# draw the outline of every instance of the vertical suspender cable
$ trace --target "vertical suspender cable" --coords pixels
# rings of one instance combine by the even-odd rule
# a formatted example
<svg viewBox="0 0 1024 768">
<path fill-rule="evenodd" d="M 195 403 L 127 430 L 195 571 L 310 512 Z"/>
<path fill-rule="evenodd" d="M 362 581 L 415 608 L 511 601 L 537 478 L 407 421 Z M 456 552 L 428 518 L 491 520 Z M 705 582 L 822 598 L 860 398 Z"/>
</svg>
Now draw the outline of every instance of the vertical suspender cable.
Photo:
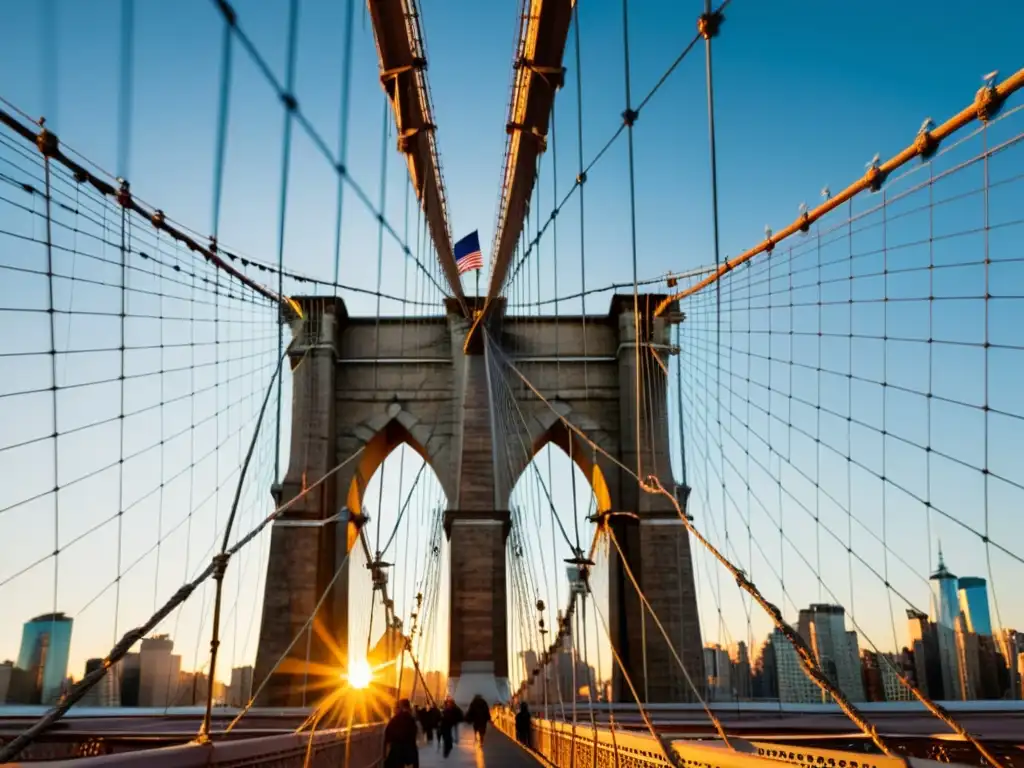
<svg viewBox="0 0 1024 768">
<path fill-rule="evenodd" d="M 387 160 L 388 154 L 387 139 L 390 122 L 390 103 L 386 99 L 384 105 L 382 132 L 382 153 L 381 158 L 379 210 L 380 214 L 378 225 L 377 260 L 376 311 L 375 334 L 374 385 L 375 390 L 378 384 L 378 362 L 380 355 L 380 317 L 383 255 L 384 213 L 387 196 Z M 380 521 L 378 515 L 377 535 L 379 541 L 380 527 Z"/>
<path fill-rule="evenodd" d="M 60 512 L 59 496 L 60 490 L 59 463 L 58 397 L 57 378 L 56 322 L 53 261 L 51 169 L 49 157 L 44 155 L 45 205 L 45 211 L 49 324 L 50 339 L 51 400 L 53 427 L 52 439 L 53 443 L 54 533 L 53 609 L 50 632 L 50 639 L 52 643 L 56 623 L 59 595 Z"/>
<path fill-rule="evenodd" d="M 637 263 L 635 187 L 635 167 L 633 129 L 634 123 L 638 115 L 631 107 L 630 63 L 628 21 L 628 0 L 622 1 L 623 24 L 625 97 L 626 107 L 623 116 L 627 129 L 628 160 L 630 196 L 631 244 L 633 287 L 634 345 L 634 360 L 635 374 L 634 378 L 635 420 L 635 441 L 637 476 L 643 478 L 641 435 L 641 378 L 640 355 L 641 335 L 639 315 L 639 305 Z M 645 615 L 641 611 L 641 643 L 643 670 L 644 701 L 648 702 L 648 687 Z"/>
<path fill-rule="evenodd" d="M 285 95 L 281 98 L 284 102 L 285 116 L 282 143 L 282 158 L 279 206 L 277 271 L 278 275 L 278 296 L 283 295 L 283 268 L 287 203 L 293 121 L 297 103 L 294 93 L 297 45 L 299 0 L 290 0 Z M 276 431 L 275 446 L 274 483 L 280 481 L 281 425 L 282 415 L 283 377 L 279 377 L 277 383 Z M 284 326 L 278 322 L 278 358 L 284 355 Z"/>
<path fill-rule="evenodd" d="M 582 78 L 580 36 L 579 3 L 574 3 L 573 11 L 574 15 L 575 56 L 577 89 L 577 113 L 578 173 L 577 178 L 579 203 L 580 237 L 581 312 L 583 356 L 583 372 L 585 399 L 589 399 L 589 384 L 588 380 L 586 310 L 586 278 L 584 204 L 584 185 L 586 180 L 583 157 L 582 85 Z"/>
<path fill-rule="evenodd" d="M 120 54 L 121 62 L 119 102 L 118 145 L 118 173 L 123 178 L 129 178 L 131 127 L 132 116 L 131 105 L 133 85 L 133 58 L 134 0 L 121 0 L 121 27 Z"/>
<path fill-rule="evenodd" d="M 355 0 L 349 0 L 346 4 L 344 49 L 343 54 L 338 158 L 340 166 L 337 184 L 337 196 L 335 228 L 334 271 L 335 295 L 337 295 L 340 276 L 341 240 L 345 179 L 346 169 L 348 124 L 351 82 L 352 43 L 353 19 Z"/>
</svg>

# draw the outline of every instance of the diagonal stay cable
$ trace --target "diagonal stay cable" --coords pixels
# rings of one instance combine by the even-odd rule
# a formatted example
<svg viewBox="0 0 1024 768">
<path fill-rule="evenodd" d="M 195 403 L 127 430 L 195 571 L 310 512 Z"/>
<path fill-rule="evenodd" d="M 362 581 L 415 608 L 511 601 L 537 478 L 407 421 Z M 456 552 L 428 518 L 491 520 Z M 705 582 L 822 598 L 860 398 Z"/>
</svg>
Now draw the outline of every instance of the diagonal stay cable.
<svg viewBox="0 0 1024 768">
<path fill-rule="evenodd" d="M 230 26 L 237 40 L 252 60 L 287 111 L 339 177 L 349 185 L 366 208 L 378 221 L 391 238 L 401 247 L 405 256 L 411 256 L 412 251 L 391 222 L 386 218 L 384 210 L 375 205 L 366 191 L 351 175 L 345 163 L 337 157 L 306 114 L 302 110 L 295 95 L 275 76 L 266 59 L 238 22 L 237 13 L 227 0 L 211 0 Z M 417 259 L 417 264 L 431 282 L 445 295 L 450 295 L 435 279 Z"/>
<path fill-rule="evenodd" d="M 0 763 L 9 762 L 16 757 L 40 735 L 51 728 L 72 706 L 83 698 L 104 676 L 109 668 L 124 658 L 134 645 L 171 613 L 179 605 L 185 602 L 201 584 L 213 575 L 216 565 L 214 560 L 199 575 L 181 587 L 143 624 L 125 633 L 103 660 L 102 665 L 86 675 L 39 720 L 0 750 Z M 258 536 L 269 524 L 363 453 L 366 446 L 362 446 L 290 500 L 278 507 L 226 551 L 228 557 L 232 556 Z"/>
<path fill-rule="evenodd" d="M 553 223 L 565 205 L 570 201 L 577 190 L 581 190 L 591 171 L 626 130 L 628 123 L 622 121 L 593 157 L 584 167 L 566 193 L 559 199 L 509 275 L 506 284 L 514 278 L 523 264 L 545 233 L 549 225 Z M 634 111 L 638 117 L 640 112 L 668 80 L 682 62 L 691 52 L 701 38 L 701 34 L 697 33 L 686 45 L 637 105 Z M 729 4 L 730 0 L 724 0 L 715 13 L 720 13 Z"/>
<path fill-rule="evenodd" d="M 910 145 L 884 163 L 872 163 L 864 175 L 813 209 L 805 211 L 793 222 L 774 234 L 770 233 L 764 240 L 751 248 L 719 265 L 715 272 L 702 280 L 663 299 L 655 309 L 654 316 L 660 316 L 674 303 L 702 290 L 762 253 L 770 256 L 776 245 L 798 233 L 806 232 L 813 223 L 866 190 L 878 191 L 891 173 L 918 157 L 927 159 L 933 156 L 941 142 L 975 120 L 988 121 L 1012 93 L 1024 88 L 1024 69 L 1020 69 L 999 84 L 983 86 L 976 94 L 972 103 L 935 128 L 923 127 Z"/>
<path fill-rule="evenodd" d="M 886 754 L 892 756 L 892 752 L 873 725 L 868 722 L 853 703 L 848 700 L 844 693 L 829 681 L 820 670 L 807 643 L 783 618 L 778 608 L 766 599 L 757 587 L 697 529 L 681 510 L 678 503 L 671 494 L 664 490 L 656 476 L 649 476 L 646 481 L 636 475 L 634 471 L 597 444 L 578 427 L 554 409 L 550 401 L 509 361 L 507 366 L 518 375 L 526 385 L 569 429 L 583 440 L 593 449 L 607 458 L 636 480 L 643 491 L 652 494 L 662 494 L 672 502 L 683 525 L 733 576 L 740 588 L 748 592 L 795 648 L 805 672 L 816 685 L 832 697 L 848 717 Z"/>
</svg>

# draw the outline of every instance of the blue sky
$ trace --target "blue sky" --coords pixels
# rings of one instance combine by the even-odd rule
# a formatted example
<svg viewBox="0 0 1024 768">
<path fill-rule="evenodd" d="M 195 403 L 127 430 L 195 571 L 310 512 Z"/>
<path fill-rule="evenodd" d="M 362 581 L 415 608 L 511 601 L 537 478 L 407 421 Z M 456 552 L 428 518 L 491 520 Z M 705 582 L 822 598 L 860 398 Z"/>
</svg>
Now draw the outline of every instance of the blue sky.
<svg viewBox="0 0 1024 768">
<path fill-rule="evenodd" d="M 913 492 L 885 490 L 885 539 L 912 565 L 900 566 L 853 518 L 883 536 L 879 428 L 923 445 L 929 417 L 920 409 L 929 384 L 912 376 L 934 365 L 933 393 L 977 404 L 982 370 L 990 371 L 989 406 L 1019 416 L 1020 351 L 991 349 L 984 359 L 977 300 L 936 302 L 932 328 L 965 345 L 924 345 L 919 334 L 923 302 L 890 310 L 883 327 L 904 329 L 917 343 L 863 343 L 853 353 L 833 338 L 822 349 L 780 346 L 790 328 L 817 327 L 818 316 L 746 308 L 748 289 L 723 287 L 728 395 L 719 390 L 711 294 L 690 301 L 683 370 L 686 422 L 694 431 L 688 454 L 697 525 L 746 567 L 786 613 L 828 594 L 813 574 L 817 570 L 880 647 L 904 642 L 902 603 L 876 612 L 888 593 L 876 578 L 850 559 L 805 511 L 815 509 L 840 535 L 854 529 L 852 547 L 922 608 L 928 593 L 918 575 L 927 573 L 940 535 L 951 570 L 991 577 L 1004 626 L 1024 624 L 1024 608 L 1010 586 L 1020 577 L 1020 564 L 995 552 L 989 574 L 983 544 L 936 514 L 927 522 L 922 497 L 979 529 L 989 517 L 990 538 L 1012 548 L 1020 536 L 1020 469 L 1011 459 L 1022 434 L 1015 418 L 989 415 L 989 488 L 979 483 L 985 418 L 976 410 L 933 404 L 933 447 L 965 463 L 931 457 L 932 486 L 921 491 L 921 457 L 887 441 L 886 474 Z M 1009 2 L 989 4 L 985 35 L 963 36 L 961 6 L 950 3 L 769 4 L 735 1 L 714 47 L 721 253 L 734 255 L 795 218 L 800 202 L 814 205 L 824 184 L 836 191 L 859 175 L 876 151 L 886 158 L 909 143 L 925 116 L 940 121 L 969 103 L 986 72 L 1014 72 L 1024 10 Z M 210 229 L 222 24 L 213 2 L 136 3 L 129 145 L 126 167 L 119 167 L 120 3 L 51 1 L 0 8 L 0 95 L 32 115 L 44 114 L 63 142 L 111 173 L 128 175 L 134 193 L 204 236 Z M 454 237 L 478 227 L 486 252 L 493 233 L 518 3 L 422 0 L 432 93 Z M 703 52 L 698 46 L 644 108 L 635 128 L 638 277 L 712 263 Z M 276 262 L 283 117 L 279 103 L 247 55 L 235 47 L 220 241 L 260 261 Z M 154 562 L 119 609 L 122 630 L 149 613 L 155 592 L 168 595 L 196 565 L 226 513 L 245 430 L 275 362 L 273 316 L 260 327 L 239 324 L 236 350 L 248 351 L 254 377 L 223 363 L 221 397 L 209 412 L 237 403 L 235 415 L 213 419 L 224 435 L 242 431 L 208 488 L 226 488 L 203 510 L 190 563 L 184 563 L 184 542 L 168 545 L 159 577 Z M 383 100 L 369 20 L 356 5 L 347 162 L 352 176 L 375 202 L 381 194 L 382 141 L 386 141 L 385 212 L 402 238 L 416 244 L 416 216 L 406 217 L 405 167 L 382 130 Z M 284 245 L 285 266 L 323 279 L 334 273 L 336 178 L 302 130 L 294 131 Z M 620 4 L 584 2 L 580 8 L 583 72 L 583 155 L 587 162 L 617 129 L 624 103 Z M 338 143 L 344 3 L 300 2 L 295 91 L 302 110 L 332 148 Z M 586 186 L 586 288 L 632 280 L 626 154 L 623 136 L 592 171 Z M 1006 224 L 989 236 L 990 280 L 1012 298 L 989 302 L 990 343 L 1018 344 L 1022 280 L 1014 200 L 1020 200 L 1021 150 L 1012 148 L 990 161 L 992 177 L 1006 182 L 989 196 L 990 223 Z M 399 242 L 385 235 L 379 252 L 377 219 L 348 188 L 345 194 L 341 243 L 341 282 L 434 300 L 406 264 Z M 633 3 L 630 8 L 633 101 L 644 95 L 692 37 L 701 3 Z M 556 103 L 555 134 L 544 162 L 535 210 L 547 212 L 577 174 L 575 49 L 569 43 L 567 82 Z M 533 301 L 580 289 L 578 201 L 572 200 L 542 244 L 540 288 L 512 287 Z M 760 639 L 768 625 L 747 615 L 733 587 L 700 555 L 697 570 L 706 640 Z M 0 588 L 0 608 L 13 619 L 0 634 L 0 657 L 16 652 L 20 621 L 51 608 L 51 562 Z M 280 80 L 284 79 L 288 2 L 237 2 L 239 20 Z M 51 549 L 52 524 L 28 514 L 0 516 L 1 578 Z M 870 257 L 858 263 L 858 313 L 849 332 L 837 308 L 821 310 L 822 328 L 865 335 L 881 326 L 870 299 L 879 289 Z M 242 630 L 231 660 L 240 662 L 253 652 L 259 617 L 252 618 L 264 554 L 256 554 L 235 587 Z M 817 469 L 814 448 L 773 425 L 771 448 L 748 448 L 767 470 L 746 469 L 747 435 L 770 435 L 756 405 L 838 447 Z M 886 378 L 912 390 L 903 400 L 889 391 L 884 428 L 877 391 L 857 380 L 852 391 L 788 360 L 846 373 L 852 355 L 860 378 L 872 378 L 887 360 Z M 835 414 L 858 413 L 848 453 L 865 466 L 847 472 L 845 425 L 807 419 L 781 392 L 816 402 L 819 380 Z M 67 567 L 58 608 L 73 612 L 109 580 L 86 562 Z M 71 673 L 108 646 L 111 608 L 97 604 L 95 625 L 77 623 Z M 1020 132 L 1020 116 L 1011 116 L 936 162 L 936 173 Z M 265 440 L 250 482 L 245 521 L 258 520 L 273 467 L 273 448 Z M 983 211 L 968 200 L 945 205 L 936 230 L 958 235 L 981 225 Z M 846 210 L 820 223 L 826 255 L 772 257 L 779 270 L 850 248 L 850 237 L 827 235 L 850 215 Z M 169 626 L 182 652 L 202 661 L 200 605 Z M 5 504 L 20 498 L 10 478 L 30 475 L 48 458 L 0 456 Z M 934 263 L 974 262 L 984 247 L 977 236 L 935 245 Z M 939 292 L 977 294 L 982 269 L 975 265 L 938 277 Z M 18 438 L 51 417 L 46 402 L 5 412 Z M 934 186 L 937 200 L 980 188 L 977 164 Z M 918 238 L 924 223 L 910 216 L 885 225 L 889 245 Z M 106 484 L 72 528 L 117 506 L 116 487 Z M 755 535 L 772 559 L 781 548 L 788 599 L 752 544 Z M 126 541 L 153 541 L 153 511 L 138 515 Z M 3 306 L 39 306 L 45 297 L 19 286 L 24 304 L 4 285 Z M 784 386 L 757 362 L 768 355 L 796 378 Z M 915 274 L 887 287 L 891 298 L 922 290 Z M 117 458 L 116 438 L 107 436 L 80 450 Z M 345 292 L 350 312 L 374 314 L 374 299 Z M 854 237 L 854 250 L 878 250 L 876 227 Z M 770 521 L 782 506 L 792 544 L 781 542 Z M 106 543 L 90 551 L 107 567 L 117 538 L 103 533 Z M 785 283 L 771 288 L 782 303 L 798 303 L 800 294 Z M 772 346 L 754 345 L 747 328 L 771 328 Z M 747 537 L 745 475 L 762 506 L 753 505 Z M 572 488 L 553 482 L 556 501 L 567 510 Z M 807 495 L 808 475 L 837 502 Z M 608 293 L 587 300 L 587 311 L 605 312 Z M 78 409 L 115 407 L 108 392 Z M 21 213 L 0 208 L 0 221 L 22 226 Z M 20 321 L 0 314 L 12 345 Z M 922 179 L 919 172 L 893 184 L 892 195 Z M 25 255 L 3 240 L 3 264 Z M 94 355 L 80 364 L 97 371 L 112 363 Z M 768 276 L 764 263 L 732 281 Z M 876 196 L 856 202 L 854 216 L 879 203 Z M 382 313 L 402 314 L 400 303 L 384 300 Z M 892 206 L 921 204 L 925 189 Z M 83 289 L 78 300 L 116 301 Z M 719 436 L 716 399 L 728 407 Z M 928 259 L 914 249 L 887 258 Z M 781 497 L 776 473 L 797 498 Z M 734 502 L 720 502 L 723 475 Z M 562 302 L 559 312 L 579 311 L 579 302 Z M 769 407 L 758 381 L 776 392 Z M 33 335 L 26 345 L 38 349 L 49 341 Z M 231 306 L 239 322 L 252 306 Z M 700 386 L 708 370 L 715 390 Z M 723 470 L 727 456 L 740 471 Z"/>
</svg>

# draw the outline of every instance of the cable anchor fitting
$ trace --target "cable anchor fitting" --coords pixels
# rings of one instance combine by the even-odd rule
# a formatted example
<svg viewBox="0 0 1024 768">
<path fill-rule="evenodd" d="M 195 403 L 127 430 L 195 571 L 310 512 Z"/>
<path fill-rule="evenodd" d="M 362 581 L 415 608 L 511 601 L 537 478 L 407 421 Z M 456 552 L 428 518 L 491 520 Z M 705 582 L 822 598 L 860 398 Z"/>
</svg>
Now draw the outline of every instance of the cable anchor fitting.
<svg viewBox="0 0 1024 768">
<path fill-rule="evenodd" d="M 369 522 L 370 518 L 363 513 L 349 511 L 348 522 L 355 528 L 355 532 L 358 534 L 361 529 Z"/>
<path fill-rule="evenodd" d="M 124 207 L 128 207 L 131 203 L 130 183 L 125 178 L 118 177 L 117 180 L 120 186 L 117 195 L 117 202 Z"/>
<path fill-rule="evenodd" d="M 635 110 L 631 108 L 627 108 L 622 114 L 622 117 L 626 126 L 632 128 L 639 116 L 639 110 Z"/>
<path fill-rule="evenodd" d="M 381 554 L 378 550 L 375 560 L 367 564 L 366 568 L 371 570 L 373 590 L 376 591 L 385 589 L 388 583 L 388 575 L 386 569 L 392 566 L 392 564 L 381 560 Z"/>
<path fill-rule="evenodd" d="M 882 171 L 880 164 L 880 156 L 877 152 L 874 157 L 866 165 L 867 169 L 864 178 L 866 185 L 871 192 L 878 192 L 885 180 L 887 173 Z"/>
<path fill-rule="evenodd" d="M 225 575 L 230 556 L 228 553 L 219 553 L 213 557 L 213 578 L 218 582 L 222 581 Z"/>
<path fill-rule="evenodd" d="M 977 117 L 982 122 L 986 122 L 996 115 L 1003 105 L 1005 98 L 998 93 L 995 86 L 995 80 L 998 75 L 998 70 L 989 73 L 983 78 L 984 84 L 975 95 L 974 105 Z"/>
<path fill-rule="evenodd" d="M 808 208 L 806 203 L 801 203 L 799 207 L 799 217 L 801 221 L 799 228 L 800 232 L 805 234 L 809 231 L 810 223 Z"/>
<path fill-rule="evenodd" d="M 933 136 L 934 123 L 929 116 L 923 122 L 914 141 L 914 146 L 919 156 L 923 159 L 927 159 L 931 157 L 939 147 L 940 141 Z"/>
<path fill-rule="evenodd" d="M 724 14 L 720 11 L 714 11 L 709 13 L 701 14 L 698 19 L 697 26 L 699 34 L 707 41 L 718 35 L 721 24 L 724 20 Z"/>
<path fill-rule="evenodd" d="M 44 157 L 53 157 L 59 152 L 59 140 L 56 135 L 45 128 L 45 118 L 40 118 L 39 123 L 41 129 L 36 138 L 36 146 Z"/>
</svg>

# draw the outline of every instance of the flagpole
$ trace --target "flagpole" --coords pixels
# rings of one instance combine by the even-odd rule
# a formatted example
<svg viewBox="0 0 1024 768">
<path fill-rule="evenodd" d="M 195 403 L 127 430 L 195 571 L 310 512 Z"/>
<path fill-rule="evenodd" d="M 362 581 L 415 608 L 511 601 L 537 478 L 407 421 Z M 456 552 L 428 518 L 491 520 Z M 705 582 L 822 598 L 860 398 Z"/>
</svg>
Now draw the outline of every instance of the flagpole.
<svg viewBox="0 0 1024 768">
<path fill-rule="evenodd" d="M 480 294 L 479 291 L 479 283 L 480 269 L 476 270 L 476 285 L 475 294 L 478 299 Z"/>
</svg>

